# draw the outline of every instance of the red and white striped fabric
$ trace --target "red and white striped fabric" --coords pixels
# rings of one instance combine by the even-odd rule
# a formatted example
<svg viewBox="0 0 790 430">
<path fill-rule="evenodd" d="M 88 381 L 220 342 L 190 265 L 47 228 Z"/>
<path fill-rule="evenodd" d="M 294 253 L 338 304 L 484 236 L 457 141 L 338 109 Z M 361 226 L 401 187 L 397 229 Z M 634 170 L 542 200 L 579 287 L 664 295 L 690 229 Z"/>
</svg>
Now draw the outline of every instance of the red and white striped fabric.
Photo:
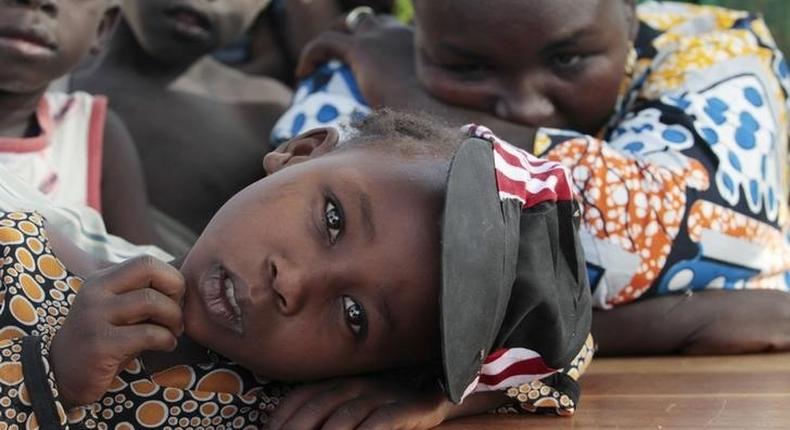
<svg viewBox="0 0 790 430">
<path fill-rule="evenodd" d="M 540 355 L 536 352 L 525 348 L 502 348 L 488 355 L 484 362 L 478 375 L 466 389 L 463 398 L 474 392 L 481 392 L 501 390 L 526 384 L 546 377 L 559 371 L 547 366 Z"/>
<path fill-rule="evenodd" d="M 547 201 L 570 201 L 573 197 L 572 184 L 569 171 L 560 163 L 539 158 L 500 139 L 488 128 L 476 125 L 467 125 L 462 130 L 470 136 L 475 137 L 492 142 L 494 149 L 494 155 L 497 183 L 500 199 L 515 199 L 520 201 L 523 208 L 529 208 Z"/>
<path fill-rule="evenodd" d="M 488 128 L 476 125 L 467 125 L 462 129 L 467 135 L 491 142 L 493 146 L 496 176 L 500 199 L 514 199 L 520 202 L 523 210 L 545 202 L 569 201 L 573 199 L 572 184 L 569 171 L 559 163 L 538 158 L 500 139 Z M 504 348 L 493 352 L 486 357 L 478 375 L 466 389 L 463 398 L 474 392 L 502 390 L 532 382 L 546 377 L 559 371 L 547 366 L 537 352 L 524 348 Z"/>
</svg>

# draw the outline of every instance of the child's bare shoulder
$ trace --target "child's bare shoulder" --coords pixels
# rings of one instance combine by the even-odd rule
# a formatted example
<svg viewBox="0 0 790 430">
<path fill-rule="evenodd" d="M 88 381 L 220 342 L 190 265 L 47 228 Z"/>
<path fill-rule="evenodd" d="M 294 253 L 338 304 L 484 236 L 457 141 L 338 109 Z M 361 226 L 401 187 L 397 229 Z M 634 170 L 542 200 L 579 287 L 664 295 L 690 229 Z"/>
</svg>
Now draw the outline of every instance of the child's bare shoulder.
<svg viewBox="0 0 790 430">
<path fill-rule="evenodd" d="M 291 90 L 283 84 L 274 79 L 266 77 L 249 75 L 225 65 L 207 56 L 198 62 L 176 81 L 172 85 L 170 89 L 207 97 L 218 102 L 231 103 L 258 104 L 272 104 L 286 106 L 290 101 L 292 94 Z"/>
</svg>

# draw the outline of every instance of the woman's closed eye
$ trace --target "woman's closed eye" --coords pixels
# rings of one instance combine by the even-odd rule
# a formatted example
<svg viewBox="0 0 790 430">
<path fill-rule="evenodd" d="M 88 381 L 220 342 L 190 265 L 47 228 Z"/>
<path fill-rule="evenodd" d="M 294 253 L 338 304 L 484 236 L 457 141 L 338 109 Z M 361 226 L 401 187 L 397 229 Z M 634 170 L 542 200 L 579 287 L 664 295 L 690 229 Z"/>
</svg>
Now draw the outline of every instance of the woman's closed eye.
<svg viewBox="0 0 790 430">
<path fill-rule="evenodd" d="M 362 305 L 352 298 L 348 296 L 343 296 L 342 305 L 343 303 L 343 313 L 346 323 L 356 337 L 364 336 L 367 330 L 368 323 L 366 311 Z"/>
<path fill-rule="evenodd" d="M 328 239 L 331 244 L 335 244 L 340 236 L 341 236 L 345 228 L 345 218 L 341 207 L 336 200 L 327 198 L 324 212 L 325 228 Z"/>
<path fill-rule="evenodd" d="M 580 54 L 566 53 L 553 55 L 550 60 L 552 67 L 563 70 L 570 70 L 579 67 L 584 59 L 584 56 Z"/>
<path fill-rule="evenodd" d="M 441 67 L 463 79 L 472 80 L 482 79 L 490 75 L 493 70 L 491 66 L 483 63 L 466 63 L 464 64 L 450 64 L 442 66 Z"/>
<path fill-rule="evenodd" d="M 582 60 L 582 55 L 578 54 L 558 54 L 552 57 L 551 61 L 555 66 L 564 67 L 572 67 L 578 65 Z"/>
</svg>

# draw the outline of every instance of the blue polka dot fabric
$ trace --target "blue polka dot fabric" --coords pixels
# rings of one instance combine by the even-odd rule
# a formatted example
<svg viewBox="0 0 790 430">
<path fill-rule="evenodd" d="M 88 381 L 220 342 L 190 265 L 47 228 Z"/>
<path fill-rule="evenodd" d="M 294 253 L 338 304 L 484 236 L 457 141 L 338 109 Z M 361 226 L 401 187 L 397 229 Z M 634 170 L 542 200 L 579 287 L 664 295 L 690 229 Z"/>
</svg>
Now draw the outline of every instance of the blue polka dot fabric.
<svg viewBox="0 0 790 430">
<path fill-rule="evenodd" d="M 276 146 L 312 129 L 323 127 L 336 127 L 342 135 L 348 132 L 347 126 L 357 117 L 363 117 L 369 114 L 370 110 L 361 94 L 350 69 L 338 61 L 332 61 L 316 70 L 313 74 L 301 82 L 296 91 L 292 104 L 286 112 L 278 121 L 273 129 L 271 139 L 272 144 Z"/>
</svg>

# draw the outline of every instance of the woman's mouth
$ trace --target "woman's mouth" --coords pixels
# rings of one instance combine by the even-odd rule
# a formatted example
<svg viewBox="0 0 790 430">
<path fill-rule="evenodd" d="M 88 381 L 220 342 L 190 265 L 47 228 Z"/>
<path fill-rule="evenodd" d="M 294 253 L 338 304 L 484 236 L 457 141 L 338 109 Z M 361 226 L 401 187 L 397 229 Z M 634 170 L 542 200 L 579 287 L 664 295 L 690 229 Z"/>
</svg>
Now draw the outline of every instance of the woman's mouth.
<svg viewBox="0 0 790 430">
<path fill-rule="evenodd" d="M 238 288 L 233 276 L 226 271 L 223 267 L 218 265 L 213 268 L 204 274 L 200 281 L 199 288 L 200 295 L 211 320 L 223 327 L 228 329 L 239 335 L 243 335 L 243 313 L 237 297 Z"/>
</svg>

